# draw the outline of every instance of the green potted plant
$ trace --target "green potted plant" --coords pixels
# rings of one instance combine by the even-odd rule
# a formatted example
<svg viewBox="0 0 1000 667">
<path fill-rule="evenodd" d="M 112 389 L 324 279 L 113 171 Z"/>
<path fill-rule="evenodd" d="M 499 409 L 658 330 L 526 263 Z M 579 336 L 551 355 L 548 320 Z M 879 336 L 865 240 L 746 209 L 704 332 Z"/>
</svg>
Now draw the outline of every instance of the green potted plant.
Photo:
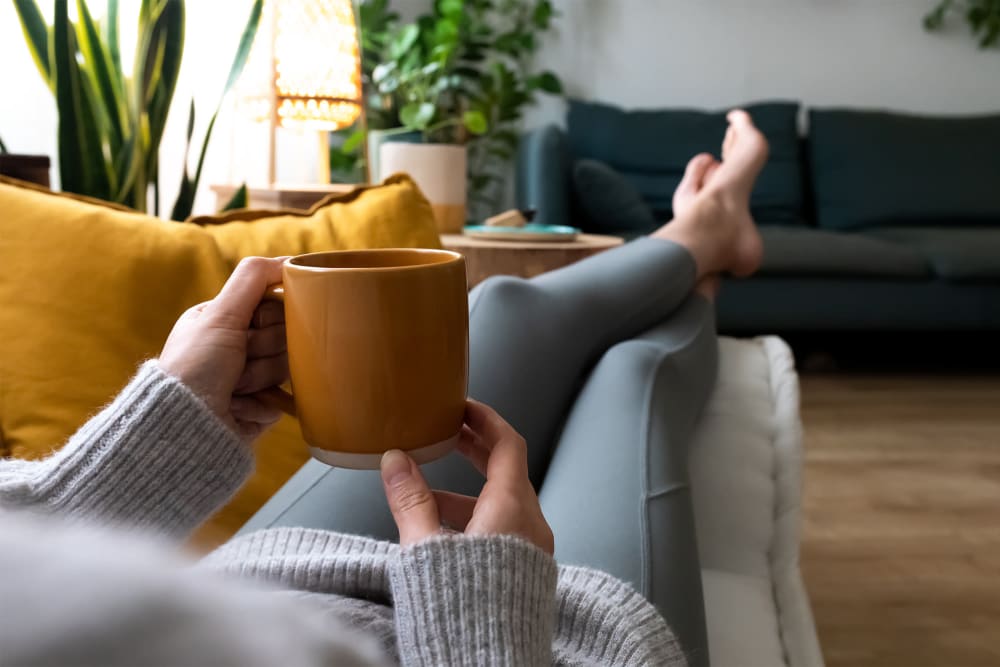
<svg viewBox="0 0 1000 667">
<path fill-rule="evenodd" d="M 925 16 L 924 21 L 925 28 L 929 30 L 936 30 L 943 27 L 949 15 L 960 16 L 964 18 L 969 27 L 972 34 L 977 40 L 980 47 L 984 49 L 1000 44 L 1000 0 L 939 0 L 936 6 Z"/>
<path fill-rule="evenodd" d="M 561 83 L 552 72 L 534 73 L 531 62 L 541 34 L 550 29 L 554 13 L 550 0 L 436 0 L 430 13 L 420 16 L 413 24 L 399 25 L 397 16 L 388 10 L 388 0 L 370 0 L 361 5 L 361 25 L 369 132 L 368 154 L 371 161 L 371 177 L 376 180 L 394 170 L 409 170 L 436 206 L 442 231 L 459 231 L 466 219 L 466 201 L 485 212 L 495 209 L 500 198 L 505 164 L 513 157 L 523 108 L 534 102 L 537 92 L 561 93 Z"/>
<path fill-rule="evenodd" d="M 369 151 L 374 157 L 379 179 L 398 171 L 405 171 L 414 177 L 434 207 L 439 229 L 444 232 L 458 232 L 466 221 L 466 145 L 468 135 L 480 134 L 486 130 L 483 113 L 469 109 L 461 88 L 464 81 L 459 69 L 467 64 L 461 31 L 468 26 L 463 14 L 463 0 L 444 0 L 435 3 L 433 13 L 422 16 L 414 23 L 395 28 L 378 65 L 372 70 L 372 82 L 383 105 L 396 112 L 397 127 L 384 130 L 379 138 L 384 142 L 371 142 Z M 383 141 L 393 136 L 418 135 L 420 142 Z"/>
<path fill-rule="evenodd" d="M 60 184 L 64 191 L 84 194 L 159 215 L 159 148 L 180 68 L 184 42 L 185 0 L 141 0 L 135 65 L 131 73 L 124 72 L 119 49 L 118 24 L 118 0 L 108 0 L 104 20 L 99 23 L 92 18 L 86 0 L 76 0 L 77 22 L 70 21 L 67 0 L 55 0 L 53 25 L 47 26 L 35 0 L 14 0 L 27 44 L 41 75 L 52 91 L 58 108 L 58 141 Z M 200 178 L 207 148 L 222 99 L 238 78 L 245 65 L 259 23 L 263 0 L 254 1 L 218 104 L 205 133 L 194 173 L 189 173 L 187 155 L 193 133 L 195 110 L 193 100 L 189 108 L 184 164 L 179 193 L 169 215 L 176 221 L 189 217 Z M 245 188 L 241 188 L 229 206 L 245 205 Z M 153 191 L 152 206 L 148 201 L 150 187 Z"/>
</svg>

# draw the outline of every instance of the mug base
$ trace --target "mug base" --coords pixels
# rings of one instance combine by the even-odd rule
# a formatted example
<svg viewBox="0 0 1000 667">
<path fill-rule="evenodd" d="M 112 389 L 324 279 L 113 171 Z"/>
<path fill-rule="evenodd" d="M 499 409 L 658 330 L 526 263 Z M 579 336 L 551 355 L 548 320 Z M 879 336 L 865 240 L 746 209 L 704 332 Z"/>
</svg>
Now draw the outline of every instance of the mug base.
<svg viewBox="0 0 1000 667">
<path fill-rule="evenodd" d="M 375 470 L 380 468 L 382 454 L 353 453 L 349 452 L 337 452 L 310 446 L 309 450 L 312 457 L 321 462 L 334 467 L 362 470 Z M 459 434 L 455 434 L 452 438 L 405 452 L 419 465 L 428 463 L 440 458 L 449 453 L 458 444 Z"/>
</svg>

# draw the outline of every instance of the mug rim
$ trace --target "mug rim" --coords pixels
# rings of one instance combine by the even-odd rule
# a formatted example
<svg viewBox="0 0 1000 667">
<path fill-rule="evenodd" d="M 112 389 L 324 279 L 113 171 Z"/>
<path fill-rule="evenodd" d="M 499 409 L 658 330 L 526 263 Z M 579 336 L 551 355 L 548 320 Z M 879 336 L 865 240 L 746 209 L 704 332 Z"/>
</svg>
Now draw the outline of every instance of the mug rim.
<svg viewBox="0 0 1000 667">
<path fill-rule="evenodd" d="M 378 272 L 419 270 L 446 266 L 464 260 L 464 256 L 454 251 L 444 249 L 424 248 L 406 248 L 395 247 L 391 248 L 377 248 L 322 251 L 302 254 L 290 257 L 284 261 L 283 265 L 291 269 L 313 272 Z M 386 253 L 384 252 L 399 252 L 428 255 L 442 255 L 449 258 L 441 262 L 388 266 L 338 267 L 318 266 L 298 263 L 298 260 L 322 256 L 352 254 L 359 255 Z"/>
</svg>

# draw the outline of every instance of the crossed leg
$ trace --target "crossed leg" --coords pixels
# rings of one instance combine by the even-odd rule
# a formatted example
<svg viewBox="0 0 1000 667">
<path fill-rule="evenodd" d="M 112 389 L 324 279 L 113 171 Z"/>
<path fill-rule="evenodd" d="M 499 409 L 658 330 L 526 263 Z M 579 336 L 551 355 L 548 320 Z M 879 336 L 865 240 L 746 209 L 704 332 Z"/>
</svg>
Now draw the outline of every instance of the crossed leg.
<svg viewBox="0 0 1000 667">
<path fill-rule="evenodd" d="M 512 278 L 490 279 L 470 294 L 470 396 L 492 406 L 526 438 L 530 472 L 556 536 L 557 558 L 601 568 L 632 583 L 650 599 L 670 622 L 693 663 L 707 662 L 703 604 L 687 477 L 687 448 L 690 432 L 715 379 L 715 341 L 710 302 L 720 272 L 749 275 L 761 261 L 761 243 L 748 210 L 750 190 L 767 157 L 767 144 L 744 112 L 732 113 L 721 164 L 701 155 L 693 160 L 675 198 L 675 219 L 649 237 L 529 281 Z M 348 471 L 309 461 L 248 523 L 241 532 L 277 525 L 296 525 L 395 539 L 397 532 L 385 502 L 378 472 Z M 431 487 L 476 495 L 483 480 L 455 453 L 423 468 Z M 586 516 L 580 510 L 602 499 Z"/>
</svg>

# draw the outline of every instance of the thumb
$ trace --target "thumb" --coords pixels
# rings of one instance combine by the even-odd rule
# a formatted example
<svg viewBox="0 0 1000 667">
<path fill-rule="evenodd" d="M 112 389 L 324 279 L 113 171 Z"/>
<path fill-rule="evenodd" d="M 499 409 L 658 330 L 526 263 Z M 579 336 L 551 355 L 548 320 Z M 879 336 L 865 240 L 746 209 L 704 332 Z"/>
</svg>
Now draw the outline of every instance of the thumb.
<svg viewBox="0 0 1000 667">
<path fill-rule="evenodd" d="M 401 450 L 390 450 L 384 454 L 381 460 L 381 476 L 388 503 L 399 532 L 401 547 L 415 543 L 440 532 L 440 521 L 437 506 L 433 495 L 416 464 Z"/>
</svg>

